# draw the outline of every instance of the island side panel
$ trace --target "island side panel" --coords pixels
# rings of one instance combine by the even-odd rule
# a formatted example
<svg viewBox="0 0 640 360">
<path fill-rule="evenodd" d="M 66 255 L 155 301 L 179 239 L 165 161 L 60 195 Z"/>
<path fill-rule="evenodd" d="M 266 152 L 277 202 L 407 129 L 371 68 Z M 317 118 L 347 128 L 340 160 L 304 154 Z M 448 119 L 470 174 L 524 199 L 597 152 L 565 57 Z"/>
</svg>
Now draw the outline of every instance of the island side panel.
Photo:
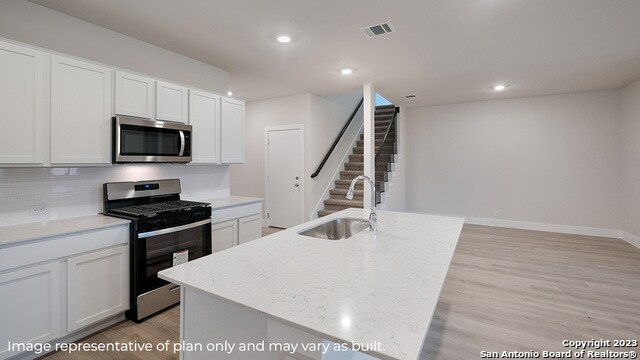
<svg viewBox="0 0 640 360">
<path fill-rule="evenodd" d="M 202 344 L 204 352 L 181 351 L 181 360 L 215 360 L 219 359 L 230 360 L 244 360 L 248 359 L 263 360 L 279 360 L 283 358 L 277 353 L 267 351 L 251 352 L 240 352 L 237 347 L 242 343 L 251 343 L 255 344 L 263 342 L 267 348 L 268 331 L 267 319 L 240 306 L 222 301 L 195 289 L 184 287 L 181 309 L 181 342 L 184 346 L 190 344 Z M 236 345 L 230 355 L 223 351 L 210 352 L 206 350 L 207 344 L 224 343 L 226 342 Z"/>
</svg>

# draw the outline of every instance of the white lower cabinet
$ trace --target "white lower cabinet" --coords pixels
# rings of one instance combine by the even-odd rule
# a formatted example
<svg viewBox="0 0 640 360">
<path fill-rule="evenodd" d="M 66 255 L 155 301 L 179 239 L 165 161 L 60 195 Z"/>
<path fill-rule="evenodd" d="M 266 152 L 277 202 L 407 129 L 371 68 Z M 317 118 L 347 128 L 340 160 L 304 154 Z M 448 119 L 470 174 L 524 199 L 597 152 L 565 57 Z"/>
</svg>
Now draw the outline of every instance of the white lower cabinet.
<svg viewBox="0 0 640 360">
<path fill-rule="evenodd" d="M 256 202 L 245 204 L 212 210 L 212 251 L 213 253 L 260 238 L 262 234 L 261 202 Z"/>
<path fill-rule="evenodd" d="M 39 239 L 0 247 L 0 360 L 15 356 L 17 352 L 8 352 L 9 343 L 46 343 L 84 330 L 88 336 L 91 331 L 90 327 L 110 318 L 117 322 L 117 316 L 129 308 L 129 224 L 114 227 L 91 230 Z"/>
<path fill-rule="evenodd" d="M 261 214 L 254 214 L 254 215 L 212 224 L 212 251 L 213 253 L 260 238 L 261 236 Z"/>
<path fill-rule="evenodd" d="M 212 224 L 212 251 L 213 253 L 227 249 L 239 244 L 238 243 L 238 221 L 234 219 L 234 220 L 227 221 L 219 223 Z"/>
<path fill-rule="evenodd" d="M 59 337 L 61 333 L 61 322 L 60 291 L 61 285 L 60 272 L 61 264 L 58 260 L 49 263 L 7 272 L 0 275 L 0 298 L 3 302 L 0 311 L 0 359 L 5 359 L 18 353 L 8 350 L 9 342 L 16 343 L 44 343 Z"/>
<path fill-rule="evenodd" d="M 238 221 L 239 224 L 238 229 L 238 243 L 242 244 L 261 237 L 262 227 L 260 214 L 256 214 L 251 216 L 240 218 Z"/>
<path fill-rule="evenodd" d="M 128 261 L 128 244 L 117 247 L 93 252 L 69 258 L 67 262 L 67 286 L 68 302 L 67 319 L 68 331 L 71 332 L 127 310 L 129 306 L 128 295 L 129 285 Z"/>
</svg>

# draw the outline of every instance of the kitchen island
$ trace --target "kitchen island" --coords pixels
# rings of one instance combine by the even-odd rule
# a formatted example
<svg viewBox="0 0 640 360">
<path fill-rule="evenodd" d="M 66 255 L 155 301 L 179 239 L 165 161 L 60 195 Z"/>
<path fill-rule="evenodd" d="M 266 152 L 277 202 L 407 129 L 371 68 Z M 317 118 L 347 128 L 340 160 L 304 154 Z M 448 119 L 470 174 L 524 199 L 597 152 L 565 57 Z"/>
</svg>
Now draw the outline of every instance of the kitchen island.
<svg viewBox="0 0 640 360">
<path fill-rule="evenodd" d="M 378 232 L 372 233 L 367 229 L 343 240 L 328 240 L 299 235 L 299 232 L 338 217 L 368 218 L 368 212 L 360 209 L 347 209 L 242 245 L 162 271 L 158 276 L 181 286 L 181 359 L 261 359 L 269 360 L 290 359 L 418 359 L 464 220 L 457 218 L 384 211 L 378 211 Z"/>
</svg>

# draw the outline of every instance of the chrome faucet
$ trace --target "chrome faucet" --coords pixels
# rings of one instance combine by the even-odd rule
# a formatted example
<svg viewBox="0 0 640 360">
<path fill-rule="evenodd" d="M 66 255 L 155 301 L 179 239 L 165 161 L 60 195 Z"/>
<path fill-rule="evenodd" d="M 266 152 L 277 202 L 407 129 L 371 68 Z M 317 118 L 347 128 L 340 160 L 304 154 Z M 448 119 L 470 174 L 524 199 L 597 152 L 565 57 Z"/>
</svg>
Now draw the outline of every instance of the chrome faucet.
<svg viewBox="0 0 640 360">
<path fill-rule="evenodd" d="M 369 229 L 373 232 L 377 231 L 377 225 L 376 202 L 376 197 L 375 182 L 369 177 L 364 175 L 360 175 L 353 179 L 346 195 L 346 199 L 353 200 L 353 194 L 355 186 L 358 180 L 367 180 L 372 187 L 371 198 L 371 211 L 369 217 Z"/>
</svg>

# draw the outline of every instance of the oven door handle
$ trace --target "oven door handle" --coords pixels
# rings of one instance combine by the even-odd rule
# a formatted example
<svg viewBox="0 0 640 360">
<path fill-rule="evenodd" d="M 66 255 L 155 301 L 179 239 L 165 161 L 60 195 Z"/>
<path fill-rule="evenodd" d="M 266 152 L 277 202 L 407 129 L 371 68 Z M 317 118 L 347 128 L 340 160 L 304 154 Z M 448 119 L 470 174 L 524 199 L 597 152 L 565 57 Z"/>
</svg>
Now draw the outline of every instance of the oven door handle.
<svg viewBox="0 0 640 360">
<path fill-rule="evenodd" d="M 180 141 L 180 148 L 178 156 L 183 156 L 185 148 L 186 145 L 184 132 L 181 130 L 179 131 Z"/>
<path fill-rule="evenodd" d="M 188 229 L 193 228 L 212 223 L 212 221 L 209 217 L 209 219 L 174 227 L 152 231 L 140 233 L 136 237 L 140 239 L 177 232 Z"/>
</svg>

